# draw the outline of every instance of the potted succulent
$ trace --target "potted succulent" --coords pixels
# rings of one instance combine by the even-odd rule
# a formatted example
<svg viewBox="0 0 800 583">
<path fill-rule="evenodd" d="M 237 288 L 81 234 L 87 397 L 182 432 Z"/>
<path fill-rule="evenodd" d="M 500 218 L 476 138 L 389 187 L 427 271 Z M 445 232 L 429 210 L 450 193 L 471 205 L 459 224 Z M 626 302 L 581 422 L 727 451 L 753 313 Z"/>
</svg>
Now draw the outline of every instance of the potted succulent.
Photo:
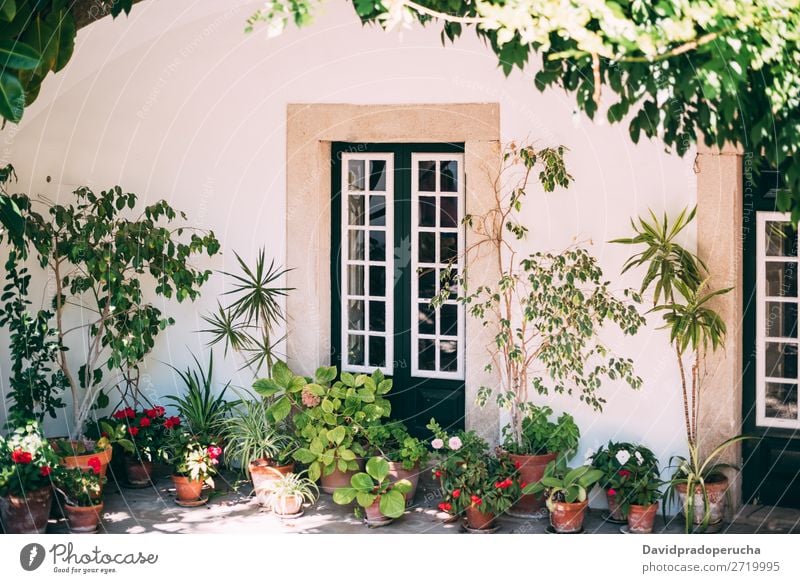
<svg viewBox="0 0 800 583">
<path fill-rule="evenodd" d="M 365 435 L 371 455 L 378 455 L 389 461 L 390 478 L 395 481 L 403 479 L 408 480 L 411 484 L 411 489 L 406 495 L 406 502 L 410 503 L 413 499 L 417 489 L 422 465 L 426 463 L 429 457 L 429 450 L 423 441 L 410 435 L 405 425 L 400 420 L 384 424 L 376 424 L 365 428 Z"/>
<path fill-rule="evenodd" d="M 632 468 L 618 487 L 616 497 L 622 514 L 627 517 L 628 531 L 635 534 L 648 534 L 653 532 L 655 518 L 657 514 L 663 481 L 659 477 L 658 467 L 642 465 Z"/>
<path fill-rule="evenodd" d="M 106 478 L 102 473 L 102 462 L 98 455 L 88 461 L 89 471 L 77 467 L 69 468 L 60 468 L 54 475 L 55 488 L 62 495 L 64 502 L 64 509 L 70 531 L 77 533 L 84 533 L 95 532 L 101 519 L 104 506 L 103 499 L 103 488 Z"/>
<path fill-rule="evenodd" d="M 599 485 L 605 492 L 609 509 L 608 520 L 619 523 L 624 523 L 628 520 L 623 507 L 619 502 L 619 491 L 624 482 L 634 473 L 648 470 L 656 480 L 659 476 L 658 463 L 654 453 L 646 447 L 633 443 L 609 441 L 606 446 L 602 446 L 595 452 L 589 456 L 592 467 L 603 472 Z"/>
<path fill-rule="evenodd" d="M 311 481 L 302 473 L 297 474 L 293 473 L 283 475 L 275 481 L 272 487 L 270 505 L 274 514 L 283 517 L 296 517 L 302 513 L 302 507 L 305 502 L 313 504 L 319 494 L 319 489 L 315 482 Z"/>
<path fill-rule="evenodd" d="M 351 478 L 349 486 L 335 489 L 333 493 L 333 499 L 335 503 L 345 505 L 350 504 L 355 500 L 358 506 L 364 509 L 367 526 L 382 526 L 402 516 L 405 511 L 405 495 L 411 488 L 410 481 L 402 479 L 393 483 L 389 477 L 389 462 L 379 457 L 372 457 L 366 463 L 364 472 L 355 473 Z"/>
<path fill-rule="evenodd" d="M 5 437 L 0 434 L 0 519 L 7 534 L 29 534 L 44 533 L 46 528 L 52 501 L 51 473 L 58 463 L 58 457 L 47 440 L 43 438 L 39 424 L 34 420 L 18 427 Z"/>
<path fill-rule="evenodd" d="M 585 512 L 588 505 L 588 490 L 602 478 L 603 472 L 588 465 L 572 468 L 568 467 L 563 456 L 549 463 L 541 480 L 533 484 L 527 484 L 522 491 L 527 494 L 537 494 L 544 493 L 550 516 L 551 525 L 556 533 L 565 534 L 577 533 L 582 531 Z"/>
<path fill-rule="evenodd" d="M 111 416 L 123 425 L 132 445 L 132 450 L 125 458 L 125 468 L 128 485 L 132 487 L 145 487 L 152 484 L 153 462 L 163 456 L 164 441 L 168 432 L 180 425 L 180 418 L 175 416 L 166 417 L 164 407 L 157 406 L 141 411 L 137 411 L 129 407 L 117 411 Z"/>
<path fill-rule="evenodd" d="M 729 292 L 733 288 L 709 289 L 707 283 L 710 277 L 707 267 L 699 257 L 679 243 L 680 234 L 692 223 L 697 209 L 684 209 L 672 222 L 665 214 L 661 220 L 651 211 L 649 220 L 641 217 L 633 223 L 634 237 L 612 241 L 618 243 L 644 246 L 643 250 L 629 258 L 623 268 L 623 272 L 639 267 L 647 268 L 641 286 L 641 293 L 653 287 L 653 312 L 661 313 L 665 328 L 670 331 L 670 338 L 679 368 L 688 456 L 676 456 L 671 464 L 675 470 L 664 493 L 665 501 L 663 508 L 665 515 L 670 502 L 677 497 L 684 515 L 686 532 L 716 530 L 724 518 L 729 480 L 723 470 L 739 470 L 734 464 L 720 463 L 719 459 L 727 449 L 749 437 L 736 436 L 726 440 L 706 454 L 701 448 L 699 417 L 704 381 L 707 377 L 706 356 L 725 345 L 726 326 L 722 318 L 710 305 L 714 299 Z"/>
<path fill-rule="evenodd" d="M 170 434 L 165 447 L 167 462 L 173 466 L 172 480 L 176 491 L 176 501 L 183 505 L 192 505 L 201 500 L 202 489 L 205 483 L 213 487 L 213 477 L 217 472 L 218 460 L 223 450 L 217 445 L 203 443 L 198 436 L 184 430 L 174 430 Z"/>
</svg>

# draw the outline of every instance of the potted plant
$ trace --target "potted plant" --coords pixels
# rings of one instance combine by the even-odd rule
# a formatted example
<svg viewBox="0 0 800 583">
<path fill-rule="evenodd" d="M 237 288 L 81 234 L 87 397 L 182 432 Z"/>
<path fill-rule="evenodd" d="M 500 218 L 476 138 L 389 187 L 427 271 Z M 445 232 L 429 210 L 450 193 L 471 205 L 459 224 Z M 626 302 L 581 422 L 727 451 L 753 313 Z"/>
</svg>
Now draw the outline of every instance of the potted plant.
<svg viewBox="0 0 800 583">
<path fill-rule="evenodd" d="M 173 471 L 171 478 L 175 487 L 177 504 L 192 505 L 201 500 L 202 489 L 205 483 L 212 487 L 214 484 L 213 477 L 217 472 L 218 459 L 223 451 L 218 445 L 203 443 L 198 436 L 184 430 L 171 431 L 165 447 L 167 462 L 171 464 Z"/>
<path fill-rule="evenodd" d="M 64 502 L 64 509 L 70 531 L 77 533 L 84 533 L 95 532 L 101 519 L 104 506 L 103 499 L 103 488 L 106 478 L 101 471 L 102 463 L 98 455 L 90 459 L 88 472 L 78 467 L 66 468 L 59 468 L 54 475 L 54 480 L 57 491 L 62 495 Z"/>
<path fill-rule="evenodd" d="M 127 437 L 123 429 L 107 421 L 102 420 L 97 423 L 101 434 L 98 439 L 83 437 L 75 440 L 61 439 L 50 440 L 54 450 L 60 457 L 60 464 L 68 468 L 79 468 L 86 472 L 93 471 L 97 459 L 100 463 L 100 475 L 106 477 L 107 468 L 113 458 L 113 445 L 117 444 L 124 450 L 130 453 L 133 451 L 133 444 Z"/>
<path fill-rule="evenodd" d="M 126 407 L 115 412 L 112 417 L 123 425 L 133 447 L 131 452 L 126 456 L 125 463 L 126 476 L 128 485 L 132 487 L 146 487 L 152 484 L 153 462 L 162 457 L 164 443 L 167 433 L 180 425 L 180 420 L 177 416 L 166 417 L 165 409 L 159 405 L 142 411 L 137 411 L 130 407 Z"/>
<path fill-rule="evenodd" d="M 285 474 L 275 481 L 272 487 L 270 505 L 274 514 L 283 517 L 296 517 L 302 513 L 302 506 L 306 502 L 312 505 L 319 495 L 319 489 L 315 482 L 308 479 L 303 472 L 298 474 L 292 473 Z"/>
<path fill-rule="evenodd" d="M 366 463 L 364 472 L 359 472 L 353 475 L 348 486 L 336 488 L 333 493 L 333 499 L 336 504 L 346 505 L 356 501 L 357 505 L 364 509 L 367 526 L 382 526 L 403 515 L 405 511 L 405 494 L 412 488 L 408 480 L 400 480 L 393 483 L 389 478 L 389 464 L 385 459 L 378 457 L 372 457 Z"/>
<path fill-rule="evenodd" d="M 659 501 L 662 495 L 660 491 L 663 483 L 659 476 L 658 468 L 642 464 L 641 466 L 631 468 L 628 474 L 620 484 L 616 493 L 616 497 L 622 514 L 627 517 L 628 531 L 635 534 L 648 534 L 653 532 L 654 524 L 658 509 Z"/>
<path fill-rule="evenodd" d="M 0 434 L 0 518 L 7 534 L 27 534 L 44 533 L 46 528 L 52 501 L 51 473 L 58 463 L 58 457 L 47 440 L 43 438 L 38 422 L 32 421 L 20 426 L 4 437 Z"/>
<path fill-rule="evenodd" d="M 393 421 L 385 424 L 378 423 L 365 428 L 365 436 L 371 455 L 379 455 L 389 462 L 390 478 L 395 481 L 403 479 L 410 481 L 411 488 L 406 495 L 406 502 L 410 503 L 413 499 L 417 489 L 422 465 L 426 463 L 429 457 L 429 450 L 423 441 L 410 435 L 405 425 L 399 421 Z"/>
<path fill-rule="evenodd" d="M 531 178 L 537 176 L 544 191 L 551 192 L 556 186 L 567 187 L 572 179 L 564 165 L 564 147 L 540 149 L 512 144 L 503 150 L 501 173 L 495 183 L 495 204 L 482 216 L 465 216 L 464 223 L 474 231 L 473 243 L 444 270 L 441 292 L 431 303 L 437 308 L 449 298 L 454 288 L 462 291 L 458 298 L 472 316 L 493 332 L 489 349 L 491 359 L 486 368 L 499 376 L 498 387 L 481 386 L 477 401 L 483 406 L 493 394 L 498 405 L 510 411 L 510 422 L 505 434 L 505 447 L 513 450 L 522 469 L 532 477 L 540 473 L 540 460 L 529 459 L 543 452 L 527 451 L 523 425 L 528 416 L 532 394 L 577 394 L 582 402 L 600 411 L 605 401 L 599 391 L 605 379 L 623 381 L 635 389 L 641 387 L 641 379 L 634 374 L 632 359 L 616 356 L 602 343 L 600 331 L 613 325 L 626 335 L 635 334 L 645 321 L 634 305 L 640 301 L 639 293 L 626 289 L 620 297 L 612 292 L 597 261 L 585 248 L 573 247 L 559 253 L 534 253 L 520 258 L 513 243 L 526 238 L 528 231 L 519 216 Z M 499 270 L 493 283 L 476 284 L 470 281 L 469 271 L 456 268 L 462 263 L 469 265 L 470 255 L 483 256 L 491 254 Z M 526 498 L 512 512 L 519 516 L 538 516 L 535 499 Z"/>
<path fill-rule="evenodd" d="M 588 490 L 602 478 L 603 472 L 588 465 L 573 468 L 567 467 L 565 458 L 561 457 L 549 463 L 541 480 L 533 484 L 527 484 L 522 491 L 527 494 L 537 494 L 544 493 L 550 516 L 551 525 L 556 533 L 565 534 L 577 533 L 582 531 L 585 512 L 588 505 Z"/>
<path fill-rule="evenodd" d="M 685 519 L 685 530 L 717 530 L 723 521 L 729 481 L 723 469 L 739 470 L 735 465 L 719 462 L 720 457 L 729 447 L 749 437 L 737 435 L 725 441 L 706 454 L 701 449 L 699 416 L 708 354 L 725 345 L 726 326 L 722 318 L 710 305 L 714 299 L 729 292 L 732 288 L 710 290 L 707 283 L 710 276 L 706 265 L 698 256 L 680 244 L 679 238 L 695 217 L 696 209 L 685 209 L 671 222 L 665 213 L 661 220 L 651 211 L 649 219 L 641 218 L 632 222 L 635 237 L 613 240 L 617 243 L 644 246 L 643 250 L 629 258 L 623 268 L 623 272 L 639 267 L 646 267 L 640 292 L 653 288 L 653 312 L 662 314 L 664 327 L 670 331 L 670 339 L 679 367 L 688 457 L 676 456 L 671 464 L 675 470 L 664 493 L 665 503 L 663 509 L 665 516 L 670 501 L 677 497 Z"/>
<path fill-rule="evenodd" d="M 654 453 L 649 449 L 641 445 L 625 442 L 617 442 L 609 441 L 606 446 L 602 446 L 595 452 L 588 456 L 592 467 L 603 472 L 603 477 L 599 480 L 599 485 L 606 495 L 609 511 L 608 520 L 619 523 L 624 523 L 628 520 L 624 508 L 619 502 L 619 492 L 622 485 L 634 472 L 649 471 L 656 480 L 659 476 L 658 463 Z"/>
</svg>

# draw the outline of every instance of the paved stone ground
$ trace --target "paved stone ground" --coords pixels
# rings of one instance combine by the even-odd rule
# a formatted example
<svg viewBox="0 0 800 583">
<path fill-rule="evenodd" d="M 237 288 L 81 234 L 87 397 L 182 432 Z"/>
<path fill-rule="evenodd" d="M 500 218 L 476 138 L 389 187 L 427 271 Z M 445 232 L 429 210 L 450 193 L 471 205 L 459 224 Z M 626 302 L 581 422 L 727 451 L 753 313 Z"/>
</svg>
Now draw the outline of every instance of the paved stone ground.
<svg viewBox="0 0 800 583">
<path fill-rule="evenodd" d="M 438 502 L 433 483 L 422 480 L 413 505 L 403 517 L 382 528 L 369 528 L 354 516 L 352 509 L 334 504 L 330 496 L 323 494 L 313 507 L 307 507 L 302 517 L 292 520 L 283 520 L 260 508 L 250 494 L 249 484 L 237 483 L 231 478 L 218 480 L 216 491 L 210 493 L 208 503 L 196 508 L 182 508 L 175 504 L 171 481 L 165 476 L 158 478 L 153 486 L 143 489 L 129 489 L 115 484 L 112 475 L 108 484 L 103 522 L 100 533 L 211 533 L 226 534 L 304 533 L 451 534 L 463 532 L 459 523 L 446 523 L 436 508 Z M 723 533 L 800 533 L 800 512 L 766 507 L 744 507 L 731 525 L 726 523 Z M 546 519 L 530 520 L 501 517 L 499 533 L 519 533 L 542 534 L 550 523 Z M 620 526 L 602 521 L 603 510 L 593 509 L 588 512 L 585 532 L 611 534 L 620 532 Z M 657 532 L 682 533 L 683 524 L 678 518 L 665 525 L 660 515 L 657 520 Z M 64 520 L 52 520 L 47 532 L 68 533 Z"/>
</svg>

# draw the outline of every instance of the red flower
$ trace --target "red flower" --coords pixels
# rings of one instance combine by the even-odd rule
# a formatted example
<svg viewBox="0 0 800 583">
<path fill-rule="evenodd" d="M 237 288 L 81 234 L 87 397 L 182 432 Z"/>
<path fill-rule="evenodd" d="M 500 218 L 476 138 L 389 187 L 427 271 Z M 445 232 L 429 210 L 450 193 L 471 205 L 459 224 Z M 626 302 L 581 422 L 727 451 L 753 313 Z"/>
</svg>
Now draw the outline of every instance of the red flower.
<svg viewBox="0 0 800 583">
<path fill-rule="evenodd" d="M 180 418 L 176 416 L 174 416 L 167 418 L 164 422 L 164 427 L 167 429 L 172 429 L 180 425 Z"/>
<path fill-rule="evenodd" d="M 614 488 L 610 488 L 607 490 L 607 494 L 610 496 L 615 496 L 617 492 L 616 491 Z"/>
<path fill-rule="evenodd" d="M 101 460 L 96 455 L 88 460 L 87 464 L 92 470 L 96 474 L 100 474 L 101 470 Z"/>
<path fill-rule="evenodd" d="M 119 420 L 133 418 L 137 415 L 132 408 L 128 407 L 123 409 L 119 410 L 112 414 L 112 418 Z"/>
<path fill-rule="evenodd" d="M 459 497 L 461 494 L 461 489 L 454 489 L 452 493 L 452 497 L 455 499 L 459 498 Z"/>
<path fill-rule="evenodd" d="M 142 417 L 144 418 L 141 418 L 139 423 L 140 427 L 145 428 L 150 426 L 151 422 L 150 418 L 146 417 Z"/>
<path fill-rule="evenodd" d="M 499 489 L 506 489 L 513 485 L 513 480 L 510 479 L 512 478 L 507 478 L 502 481 L 499 481 L 495 483 L 495 487 Z"/>
<path fill-rule="evenodd" d="M 440 510 L 444 512 L 450 512 L 452 508 L 452 504 L 445 502 L 443 502 L 438 505 L 439 510 Z"/>
<path fill-rule="evenodd" d="M 479 496 L 475 495 L 471 495 L 471 501 L 473 505 L 478 506 L 482 505 L 482 500 Z"/>
<path fill-rule="evenodd" d="M 28 452 L 21 449 L 17 449 L 12 452 L 11 457 L 13 462 L 17 464 L 21 464 L 25 465 L 31 463 L 32 459 L 32 455 Z"/>
<path fill-rule="evenodd" d="M 49 465 L 45 465 L 40 467 L 39 472 L 42 477 L 48 477 L 51 473 L 52 469 Z"/>
<path fill-rule="evenodd" d="M 165 414 L 165 410 L 162 406 L 157 406 L 153 408 L 146 410 L 146 415 L 150 418 L 155 418 L 163 416 Z"/>
<path fill-rule="evenodd" d="M 514 465 L 515 469 L 520 469 L 521 465 L 521 464 L 517 459 L 515 462 L 514 460 Z"/>
<path fill-rule="evenodd" d="M 631 473 L 629 470 L 622 469 L 617 473 L 624 478 L 629 477 Z"/>
<path fill-rule="evenodd" d="M 135 437 L 138 433 L 139 432 L 139 428 L 137 427 L 130 427 L 129 430 L 130 434 Z"/>
<path fill-rule="evenodd" d="M 216 460 L 222 453 L 222 449 L 220 447 L 216 446 L 208 446 L 207 451 L 209 456 L 212 460 Z"/>
<path fill-rule="evenodd" d="M 110 435 L 106 432 L 105 431 L 101 432 L 101 437 L 104 438 L 108 438 L 109 436 Z"/>
<path fill-rule="evenodd" d="M 526 481 L 521 481 L 520 484 L 520 488 L 524 489 L 528 484 Z"/>
<path fill-rule="evenodd" d="M 434 471 L 434 477 L 436 478 L 440 478 L 442 474 L 443 473 L 439 470 L 435 470 L 437 471 Z"/>
</svg>

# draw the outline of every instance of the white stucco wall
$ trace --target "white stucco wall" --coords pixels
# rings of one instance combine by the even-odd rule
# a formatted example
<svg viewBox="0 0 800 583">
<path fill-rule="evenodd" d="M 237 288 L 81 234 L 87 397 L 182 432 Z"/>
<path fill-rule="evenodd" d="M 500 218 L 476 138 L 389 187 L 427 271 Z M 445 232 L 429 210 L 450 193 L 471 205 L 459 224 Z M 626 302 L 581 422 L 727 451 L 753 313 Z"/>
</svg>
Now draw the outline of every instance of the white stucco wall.
<svg viewBox="0 0 800 583">
<path fill-rule="evenodd" d="M 59 200 L 81 184 L 100 189 L 117 184 L 150 202 L 161 197 L 187 212 L 195 225 L 213 229 L 223 243 L 223 254 L 201 263 L 213 269 L 234 269 L 233 249 L 250 259 L 262 245 L 276 258 L 285 257 L 285 115 L 287 103 L 401 103 L 500 102 L 503 139 L 532 140 L 539 145 L 565 144 L 571 150 L 567 160 L 576 182 L 568 192 L 532 195 L 524 215 L 532 231 L 529 249 L 560 249 L 576 241 L 589 242 L 611 280 L 632 286 L 637 277 L 618 279 L 619 270 L 630 250 L 605 241 L 629 233 L 629 216 L 651 208 L 672 213 L 695 202 L 695 181 L 691 154 L 682 159 L 665 154 L 660 143 L 631 144 L 626 126 L 595 123 L 576 113 L 572 98 L 555 91 L 540 95 L 533 86 L 532 73 L 503 76 L 492 53 L 469 32 L 453 46 L 442 47 L 437 32 L 418 28 L 387 34 L 373 27 L 362 27 L 349 4 L 341 0 L 329 1 L 313 26 L 268 40 L 265 29 L 245 36 L 244 21 L 261 3 L 238 0 L 157 0 L 136 5 L 130 18 L 106 19 L 80 31 L 74 58 L 65 70 L 45 82 L 41 94 L 18 127 L 8 125 L 0 134 L 2 162 L 12 161 L 21 179 L 16 190 L 42 193 Z M 665 334 L 651 327 L 634 339 L 613 338 L 613 347 L 636 361 L 645 386 L 639 393 L 617 384 L 603 388 L 609 402 L 603 415 L 594 413 L 575 399 L 551 399 L 556 410 L 571 410 L 585 435 L 580 455 L 612 438 L 645 442 L 665 461 L 682 450 L 684 439 L 677 370 Z M 163 304 L 177 318 L 177 325 L 163 335 L 146 367 L 145 388 L 164 395 L 176 391 L 175 379 L 164 363 L 187 364 L 190 352 L 203 350 L 201 314 L 213 308 L 226 283 L 215 275 L 196 305 Z M 218 378 L 249 386 L 249 376 L 237 374 L 237 364 L 218 353 Z M 7 346 L 0 347 L 0 366 L 8 370 Z M 64 431 L 62 423 L 53 423 L 52 432 Z"/>
</svg>

